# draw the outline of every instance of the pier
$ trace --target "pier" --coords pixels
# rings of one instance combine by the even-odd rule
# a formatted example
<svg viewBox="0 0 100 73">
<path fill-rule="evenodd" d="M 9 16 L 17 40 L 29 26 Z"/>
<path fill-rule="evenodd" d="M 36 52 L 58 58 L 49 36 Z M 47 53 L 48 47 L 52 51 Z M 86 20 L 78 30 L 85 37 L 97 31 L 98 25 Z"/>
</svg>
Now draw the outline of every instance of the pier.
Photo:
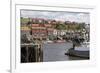
<svg viewBox="0 0 100 73">
<path fill-rule="evenodd" d="M 43 60 L 43 51 L 41 47 L 41 44 L 37 44 L 29 43 L 28 44 L 24 43 L 25 44 L 21 44 L 21 63 L 34 62 L 42 62 Z"/>
</svg>

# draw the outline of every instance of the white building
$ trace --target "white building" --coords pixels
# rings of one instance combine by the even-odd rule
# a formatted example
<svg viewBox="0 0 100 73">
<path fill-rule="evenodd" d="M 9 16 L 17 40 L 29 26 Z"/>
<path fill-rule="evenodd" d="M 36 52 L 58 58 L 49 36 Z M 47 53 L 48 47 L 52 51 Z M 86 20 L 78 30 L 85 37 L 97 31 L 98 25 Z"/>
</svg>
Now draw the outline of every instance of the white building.
<svg viewBox="0 0 100 73">
<path fill-rule="evenodd" d="M 58 33 L 56 29 L 54 29 L 53 34 L 54 35 L 56 36 Z"/>
</svg>

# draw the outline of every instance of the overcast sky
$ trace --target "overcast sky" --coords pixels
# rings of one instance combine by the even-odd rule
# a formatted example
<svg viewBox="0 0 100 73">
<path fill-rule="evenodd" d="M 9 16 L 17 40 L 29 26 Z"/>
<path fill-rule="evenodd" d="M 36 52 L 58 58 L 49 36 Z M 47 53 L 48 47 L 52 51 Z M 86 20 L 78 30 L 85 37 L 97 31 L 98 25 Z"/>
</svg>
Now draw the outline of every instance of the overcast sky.
<svg viewBox="0 0 100 73">
<path fill-rule="evenodd" d="M 51 19 L 59 20 L 64 21 L 69 21 L 74 22 L 72 21 L 79 22 L 84 22 L 88 24 L 90 23 L 90 18 L 89 13 L 85 13 L 75 12 L 61 12 L 47 11 L 39 11 L 25 10 L 21 10 L 21 17 L 25 17 L 38 18 Z"/>
</svg>

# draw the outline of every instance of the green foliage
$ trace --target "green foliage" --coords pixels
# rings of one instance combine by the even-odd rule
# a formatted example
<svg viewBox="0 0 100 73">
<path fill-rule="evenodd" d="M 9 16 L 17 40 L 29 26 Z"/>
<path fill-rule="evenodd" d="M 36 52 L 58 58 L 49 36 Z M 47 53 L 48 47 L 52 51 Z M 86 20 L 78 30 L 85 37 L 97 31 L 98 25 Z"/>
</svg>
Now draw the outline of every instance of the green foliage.
<svg viewBox="0 0 100 73">
<path fill-rule="evenodd" d="M 85 29 L 85 23 L 81 23 L 77 25 L 76 29 L 79 30 Z"/>
<path fill-rule="evenodd" d="M 49 40 L 55 40 L 56 38 L 56 36 L 52 35 L 50 35 L 48 36 Z"/>
<path fill-rule="evenodd" d="M 21 24 L 27 24 L 29 22 L 29 18 L 22 18 L 21 16 Z"/>
<path fill-rule="evenodd" d="M 66 25 L 64 24 L 57 24 L 55 28 L 59 30 L 66 30 Z"/>
</svg>

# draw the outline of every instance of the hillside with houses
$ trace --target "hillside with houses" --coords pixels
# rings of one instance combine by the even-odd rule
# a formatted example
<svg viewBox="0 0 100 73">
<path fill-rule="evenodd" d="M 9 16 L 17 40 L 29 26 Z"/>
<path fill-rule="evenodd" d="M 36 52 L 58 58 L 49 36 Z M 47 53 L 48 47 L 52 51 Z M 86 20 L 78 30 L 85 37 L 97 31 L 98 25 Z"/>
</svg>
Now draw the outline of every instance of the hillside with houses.
<svg viewBox="0 0 100 73">
<path fill-rule="evenodd" d="M 89 28 L 89 24 L 83 23 L 74 22 L 68 21 L 59 21 L 47 19 L 39 18 L 27 18 L 21 17 L 21 34 L 22 32 L 21 36 L 25 35 L 29 36 L 30 35 L 34 40 L 38 38 L 39 40 L 41 37 L 41 40 L 46 40 L 48 39 L 53 41 L 59 39 L 63 39 L 67 41 L 77 37 L 77 38 L 82 39 L 88 41 L 89 41 L 89 32 L 90 34 Z"/>
</svg>

